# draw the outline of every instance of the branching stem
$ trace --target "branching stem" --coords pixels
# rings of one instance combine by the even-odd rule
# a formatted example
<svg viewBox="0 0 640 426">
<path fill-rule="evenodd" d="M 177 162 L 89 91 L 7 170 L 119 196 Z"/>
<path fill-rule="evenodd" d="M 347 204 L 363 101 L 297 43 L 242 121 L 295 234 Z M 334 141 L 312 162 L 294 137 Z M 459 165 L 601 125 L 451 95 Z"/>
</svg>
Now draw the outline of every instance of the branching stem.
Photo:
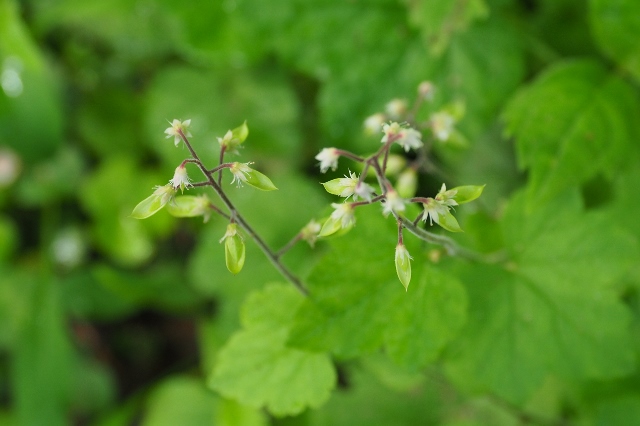
<svg viewBox="0 0 640 426">
<path fill-rule="evenodd" d="M 207 179 L 208 185 L 212 187 L 223 203 L 230 211 L 229 219 L 238 224 L 258 246 L 269 260 L 282 276 L 286 278 L 301 293 L 306 297 L 310 294 L 299 278 L 295 275 L 281 262 L 277 253 L 273 251 L 253 228 L 249 224 L 237 210 L 235 206 L 227 196 L 221 186 L 213 177 L 213 172 L 206 168 L 191 145 L 188 139 L 180 129 L 179 134 L 184 143 L 187 147 L 193 159 L 192 163 L 196 164 Z"/>
</svg>

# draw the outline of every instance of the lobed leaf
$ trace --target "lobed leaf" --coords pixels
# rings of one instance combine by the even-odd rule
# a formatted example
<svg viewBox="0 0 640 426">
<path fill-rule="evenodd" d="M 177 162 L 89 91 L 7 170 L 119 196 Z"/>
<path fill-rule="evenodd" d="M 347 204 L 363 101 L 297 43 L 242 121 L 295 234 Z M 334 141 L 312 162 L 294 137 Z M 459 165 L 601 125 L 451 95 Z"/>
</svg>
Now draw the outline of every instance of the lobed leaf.
<svg viewBox="0 0 640 426">
<path fill-rule="evenodd" d="M 463 268 L 462 276 L 470 295 L 470 318 L 449 364 L 449 372 L 460 381 L 479 384 L 513 402 L 522 402 L 538 387 L 547 375 L 553 374 L 575 380 L 616 378 L 632 371 L 635 365 L 629 328 L 630 312 L 617 298 L 612 286 L 638 257 L 638 242 L 619 230 L 602 214 L 583 214 L 577 194 L 565 193 L 555 202 L 531 211 L 526 206 L 525 197 L 521 193 L 513 199 L 502 222 L 512 260 L 504 266 L 470 265 Z"/>
<path fill-rule="evenodd" d="M 302 296 L 290 286 L 280 285 L 272 285 L 262 291 L 252 293 L 243 306 L 242 317 L 243 329 L 235 334 L 220 351 L 217 364 L 209 382 L 210 386 L 224 395 L 254 407 L 264 406 L 273 414 L 278 416 L 298 414 L 307 407 L 318 407 L 327 400 L 336 382 L 336 375 L 331 361 L 327 355 L 286 347 L 286 342 L 292 317 L 302 301 Z"/>
</svg>

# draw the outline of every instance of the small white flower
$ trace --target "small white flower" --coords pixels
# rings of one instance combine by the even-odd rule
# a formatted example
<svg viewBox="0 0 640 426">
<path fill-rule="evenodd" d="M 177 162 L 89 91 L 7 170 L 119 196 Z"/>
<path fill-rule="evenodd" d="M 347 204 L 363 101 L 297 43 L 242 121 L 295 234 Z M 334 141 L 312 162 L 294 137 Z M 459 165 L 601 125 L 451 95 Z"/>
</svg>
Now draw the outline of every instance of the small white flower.
<svg viewBox="0 0 640 426">
<path fill-rule="evenodd" d="M 350 203 L 344 203 L 340 204 L 332 203 L 331 206 L 335 209 L 333 213 L 332 211 L 331 218 L 340 222 L 342 228 L 347 228 L 355 224 L 355 219 L 354 210 Z"/>
<path fill-rule="evenodd" d="M 431 81 L 424 81 L 419 84 L 418 89 L 418 94 L 424 98 L 424 99 L 429 100 L 429 101 L 433 99 L 435 88 Z"/>
<path fill-rule="evenodd" d="M 458 205 L 457 201 L 453 198 L 457 193 L 457 189 L 450 190 L 446 190 L 446 186 L 443 182 L 440 192 L 436 195 L 435 200 L 440 203 L 446 206 L 456 206 Z"/>
<path fill-rule="evenodd" d="M 165 130 L 166 138 L 174 137 L 174 143 L 176 147 L 181 140 L 181 132 L 186 137 L 190 137 L 192 136 L 188 129 L 190 125 L 191 120 L 190 119 L 182 121 L 175 119 L 171 122 L 170 121 L 171 126 Z"/>
<path fill-rule="evenodd" d="M 354 172 L 349 171 L 349 176 L 344 175 L 346 177 L 338 179 L 338 186 L 341 190 L 339 196 L 343 197 L 348 198 L 354 195 L 356 186 L 359 180 L 357 176 Z"/>
<path fill-rule="evenodd" d="M 401 130 L 399 139 L 396 142 L 404 148 L 405 152 L 407 152 L 412 148 L 417 149 L 423 146 L 423 142 L 421 140 L 421 133 L 413 128 L 406 128 Z"/>
<path fill-rule="evenodd" d="M 169 181 L 172 187 L 176 190 L 179 188 L 183 192 L 186 187 L 193 187 L 187 173 L 185 165 L 181 165 L 176 168 L 173 178 Z"/>
<path fill-rule="evenodd" d="M 382 127 L 383 137 L 381 140 L 382 143 L 387 143 L 391 138 L 395 138 L 399 134 L 402 129 L 399 123 L 395 122 L 391 122 L 389 123 L 385 123 Z"/>
<path fill-rule="evenodd" d="M 416 149 L 423 146 L 421 139 L 421 133 L 413 128 L 403 126 L 396 122 L 391 122 L 383 125 L 382 130 L 384 134 L 381 140 L 382 143 L 386 143 L 392 140 L 404 148 L 404 150 L 408 152 L 412 148 Z"/>
<path fill-rule="evenodd" d="M 440 224 L 440 216 L 449 213 L 449 207 L 439 202 L 432 198 L 427 198 L 427 203 L 423 203 L 424 211 L 422 219 L 425 223 L 428 218 L 432 226 L 434 221 L 436 224 Z"/>
<path fill-rule="evenodd" d="M 224 136 L 223 138 L 217 137 L 217 139 L 218 141 L 221 146 L 226 146 L 230 144 L 233 138 L 233 135 L 231 130 L 228 130 Z"/>
<path fill-rule="evenodd" d="M 374 191 L 372 187 L 364 182 L 359 182 L 356 186 L 354 192 L 354 200 L 358 198 L 360 198 L 369 202 L 371 201 L 373 194 Z"/>
<path fill-rule="evenodd" d="M 370 134 L 374 134 L 379 132 L 384 123 L 385 119 L 384 115 L 380 113 L 377 113 L 372 115 L 365 119 L 364 124 L 364 128 L 366 133 Z"/>
<path fill-rule="evenodd" d="M 407 111 L 407 101 L 400 99 L 394 99 L 389 102 L 385 105 L 385 110 L 391 119 L 397 120 L 404 116 Z"/>
<path fill-rule="evenodd" d="M 387 216 L 394 211 L 397 214 L 404 212 L 406 208 L 404 200 L 400 197 L 396 191 L 391 190 L 386 193 L 386 198 L 384 203 L 383 212 L 384 215 Z"/>
<path fill-rule="evenodd" d="M 316 160 L 320 161 L 320 165 L 321 173 L 325 173 L 330 167 L 334 171 L 336 170 L 338 162 L 340 156 L 336 148 L 325 148 L 320 151 L 320 153 L 314 157 Z"/>
<path fill-rule="evenodd" d="M 248 176 L 246 176 L 254 170 L 247 166 L 253 163 L 244 163 L 234 162 L 230 168 L 231 173 L 233 174 L 233 178 L 231 183 L 237 182 L 238 187 L 242 186 L 242 183 L 247 182 Z"/>
<path fill-rule="evenodd" d="M 441 141 L 447 141 L 451 135 L 453 131 L 453 127 L 455 122 L 453 117 L 449 114 L 445 112 L 434 113 L 431 117 L 431 127 L 436 138 Z"/>
<path fill-rule="evenodd" d="M 230 238 L 234 237 L 237 235 L 242 240 L 242 236 L 237 232 L 237 224 L 233 223 L 231 223 L 227 225 L 226 231 L 222 238 L 218 242 L 221 243 L 227 239 Z"/>
<path fill-rule="evenodd" d="M 319 235 L 322 225 L 314 220 L 311 220 L 300 232 L 300 238 L 306 241 L 312 247 L 314 247 L 315 243 L 318 238 L 318 233 Z"/>
</svg>

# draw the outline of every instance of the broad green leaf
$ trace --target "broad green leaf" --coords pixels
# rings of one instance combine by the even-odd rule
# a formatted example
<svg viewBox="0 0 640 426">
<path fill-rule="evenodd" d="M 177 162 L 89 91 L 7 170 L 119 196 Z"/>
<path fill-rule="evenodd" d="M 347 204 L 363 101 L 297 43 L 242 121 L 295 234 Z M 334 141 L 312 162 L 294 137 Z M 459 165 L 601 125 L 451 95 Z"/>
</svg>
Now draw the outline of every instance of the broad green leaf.
<svg viewBox="0 0 640 426">
<path fill-rule="evenodd" d="M 530 171 L 529 191 L 530 201 L 544 201 L 554 197 L 566 189 L 582 183 L 600 173 L 611 176 L 627 163 L 633 146 L 632 142 L 640 135 L 640 122 L 636 119 L 640 114 L 640 103 L 632 88 L 617 76 L 608 73 L 603 66 L 595 62 L 584 60 L 559 63 L 547 70 L 532 83 L 517 93 L 504 112 L 508 133 L 516 139 L 519 166 Z"/>
<path fill-rule="evenodd" d="M 286 342 L 292 318 L 304 298 L 290 285 L 271 285 L 263 291 L 252 293 L 243 306 L 242 313 L 243 329 L 233 335 L 219 353 L 218 362 L 210 379 L 209 385 L 222 394 L 250 406 L 257 407 L 265 406 L 272 414 L 279 416 L 294 415 L 302 411 L 307 407 L 318 407 L 327 400 L 336 382 L 336 375 L 329 356 L 286 347 Z"/>
<path fill-rule="evenodd" d="M 432 383 L 416 386 L 402 392 L 398 392 L 388 388 L 369 372 L 358 365 L 345 371 L 349 380 L 349 387 L 348 391 L 334 393 L 326 405 L 309 413 L 307 425 L 312 426 L 371 426 L 375 425 L 394 426 L 417 425 L 434 425 L 439 424 L 440 416 L 447 410 L 441 398 L 441 394 Z"/>
<path fill-rule="evenodd" d="M 215 395 L 209 391 L 201 380 L 184 376 L 178 376 L 166 380 L 158 385 L 151 393 L 147 401 L 147 407 L 142 421 L 142 426 L 168 426 L 180 424 L 186 424 L 196 426 L 209 426 L 213 424 L 215 410 L 218 401 Z"/>
<path fill-rule="evenodd" d="M 603 52 L 614 60 L 634 77 L 640 83 L 640 43 L 637 36 L 640 32 L 640 4 L 635 0 L 589 0 L 589 6 L 590 24 L 595 40 Z"/>
<path fill-rule="evenodd" d="M 449 372 L 461 383 L 474 383 L 514 402 L 522 402 L 538 387 L 546 376 L 552 374 L 575 380 L 614 378 L 629 373 L 635 365 L 631 343 L 629 311 L 617 298 L 613 285 L 639 256 L 637 242 L 619 229 L 603 214 L 583 214 L 577 195 L 567 192 L 553 202 L 532 211 L 526 207 L 525 197 L 521 192 L 511 203 L 503 220 L 503 231 L 512 260 L 501 266 L 469 265 L 463 268 L 462 277 L 470 296 L 470 318 L 449 363 Z"/>
<path fill-rule="evenodd" d="M 464 322 L 466 301 L 461 285 L 441 272 L 425 267 L 421 252 L 414 239 L 405 238 L 405 243 L 415 259 L 412 266 L 412 282 L 407 291 L 399 284 L 394 265 L 394 249 L 397 243 L 395 223 L 382 217 L 378 211 L 372 210 L 367 215 L 363 209 L 362 219 L 349 235 L 331 241 L 332 249 L 315 268 L 307 281 L 312 298 L 304 301 L 297 313 L 290 339 L 292 345 L 312 350 L 328 350 L 342 358 L 349 358 L 373 351 L 384 345 L 399 363 L 411 368 L 418 368 L 435 359 L 444 346 L 453 338 Z M 429 299 L 441 301 L 434 317 L 424 309 L 431 304 Z M 407 333 L 407 323 L 414 319 L 422 323 L 410 327 L 411 333 Z M 441 298 L 441 292 L 447 295 Z"/>
<path fill-rule="evenodd" d="M 390 357 L 400 365 L 412 368 L 418 368 L 434 361 L 444 346 L 458 335 L 467 318 L 467 297 L 466 292 L 462 285 L 456 278 L 433 267 L 425 267 L 420 277 L 412 285 L 413 291 L 400 307 L 389 313 L 389 324 L 385 331 L 385 346 Z"/>
<path fill-rule="evenodd" d="M 604 401 L 598 405 L 595 420 L 595 426 L 606 426 L 610 425 L 623 426 L 634 426 L 640 423 L 640 395 L 636 393 L 634 394 L 624 395 Z"/>
</svg>

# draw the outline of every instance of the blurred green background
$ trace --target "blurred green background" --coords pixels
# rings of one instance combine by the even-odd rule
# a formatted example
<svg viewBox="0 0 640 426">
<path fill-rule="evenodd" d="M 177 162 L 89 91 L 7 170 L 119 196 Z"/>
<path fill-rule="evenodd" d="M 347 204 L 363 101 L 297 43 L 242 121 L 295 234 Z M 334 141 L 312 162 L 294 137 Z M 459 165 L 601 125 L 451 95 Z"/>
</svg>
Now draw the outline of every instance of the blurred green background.
<svg viewBox="0 0 640 426">
<path fill-rule="evenodd" d="M 415 400 L 383 389 L 409 389 L 412 380 L 372 359 L 365 363 L 382 381 L 357 369 L 350 380 L 362 386 L 330 403 L 328 408 L 285 422 L 216 395 L 204 386 L 219 348 L 239 325 L 238 310 L 248 291 L 281 279 L 254 245 L 248 243 L 246 268 L 238 277 L 227 274 L 220 240 L 226 225 L 223 221 L 178 220 L 162 212 L 143 222 L 129 218 L 130 210 L 157 185 L 165 184 L 188 152 L 163 136 L 169 119 L 192 119 L 193 144 L 205 162 L 214 166 L 219 152 L 216 138 L 247 120 L 251 131 L 240 161 L 253 161 L 280 189 L 270 194 L 228 188 L 240 209 L 274 248 L 284 245 L 309 219 L 322 217 L 331 198 L 323 193 L 314 157 L 322 147 L 337 146 L 364 154 L 378 148 L 378 137 L 365 136 L 361 123 L 393 98 L 413 100 L 419 82 L 430 79 L 436 86 L 435 107 L 454 101 L 464 102 L 466 113 L 458 128 L 469 142 L 468 148 L 436 151 L 440 176 L 421 180 L 421 189 L 429 194 L 443 182 L 488 184 L 481 206 L 490 215 L 499 212 L 510 192 L 525 181 L 517 168 L 512 142 L 504 137 L 499 113 L 517 89 L 546 67 L 567 58 L 590 57 L 633 78 L 640 76 L 640 5 L 635 1 L 527 0 L 216 0 L 187 2 L 174 0 L 0 0 L 0 425 L 58 425 L 353 424 L 346 414 L 355 407 L 390 401 L 388 417 L 365 420 L 360 424 L 537 424 L 488 399 L 465 399 L 456 421 L 441 420 L 436 393 L 456 393 L 445 383 Z M 285 260 L 299 274 L 307 272 L 324 248 L 297 247 Z M 617 403 L 639 416 L 635 397 Z M 586 189 L 595 194 L 608 193 L 594 182 Z M 461 396 L 449 398 L 455 406 Z"/>
</svg>

